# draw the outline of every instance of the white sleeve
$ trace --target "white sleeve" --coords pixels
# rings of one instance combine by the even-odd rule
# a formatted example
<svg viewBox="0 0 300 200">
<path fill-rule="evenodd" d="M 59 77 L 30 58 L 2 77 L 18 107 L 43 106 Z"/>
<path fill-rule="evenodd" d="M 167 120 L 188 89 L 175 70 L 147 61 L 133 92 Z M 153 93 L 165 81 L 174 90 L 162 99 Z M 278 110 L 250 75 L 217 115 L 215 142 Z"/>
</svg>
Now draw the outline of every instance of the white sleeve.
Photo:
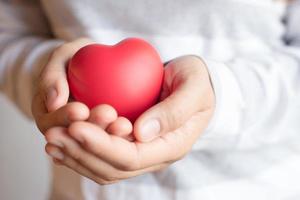
<svg viewBox="0 0 300 200">
<path fill-rule="evenodd" d="M 14 4 L 0 2 L 0 91 L 2 92 L 16 104 L 24 114 L 31 117 L 31 101 L 34 91 L 34 82 L 39 74 L 43 66 L 47 60 L 50 54 L 62 41 L 52 38 L 46 19 L 39 5 L 33 4 L 34 5 Z"/>
<path fill-rule="evenodd" d="M 216 97 L 216 108 L 215 113 L 207 130 L 203 137 L 212 139 L 230 138 L 237 138 L 244 132 L 255 127 L 264 127 L 265 130 L 269 130 L 278 124 L 284 116 L 288 108 L 293 101 L 299 100 L 300 90 L 300 28 L 299 24 L 300 18 L 300 3 L 297 1 L 288 7 L 286 15 L 286 23 L 285 42 L 277 47 L 269 47 L 270 51 L 263 55 L 259 54 L 250 56 L 238 56 L 228 62 L 224 63 L 212 60 L 205 60 L 210 74 Z M 264 140 L 265 135 L 261 134 L 259 137 Z"/>
</svg>

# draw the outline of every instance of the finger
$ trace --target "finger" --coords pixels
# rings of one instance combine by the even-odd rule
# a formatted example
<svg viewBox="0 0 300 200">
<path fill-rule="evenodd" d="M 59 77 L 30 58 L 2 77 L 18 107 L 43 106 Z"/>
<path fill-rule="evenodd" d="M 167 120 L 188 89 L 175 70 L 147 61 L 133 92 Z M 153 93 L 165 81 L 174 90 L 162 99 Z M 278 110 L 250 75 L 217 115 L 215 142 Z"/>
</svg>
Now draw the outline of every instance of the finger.
<svg viewBox="0 0 300 200">
<path fill-rule="evenodd" d="M 87 106 L 86 105 L 79 102 L 71 102 L 62 107 L 57 110 L 40 116 L 36 118 L 36 119 L 38 126 L 42 133 L 43 133 L 48 129 L 51 127 L 58 126 L 62 126 L 66 127 L 67 126 L 71 123 L 75 121 L 83 121 L 88 119 L 89 115 L 89 110 Z"/>
<path fill-rule="evenodd" d="M 61 158 L 59 162 L 65 165 L 83 175 L 93 179 L 98 182 L 98 181 L 102 183 L 107 182 L 113 182 L 117 180 L 112 178 L 114 176 L 108 177 L 109 174 L 117 174 L 117 170 L 108 164 L 102 161 L 91 154 L 82 149 L 78 143 L 67 134 L 67 129 L 59 127 L 55 127 L 46 132 L 46 139 L 48 143 L 46 146 L 46 152 L 51 156 L 55 156 L 57 150 L 59 146 L 64 155 L 62 160 Z M 57 148 L 53 152 L 53 148 Z"/>
<path fill-rule="evenodd" d="M 128 141 L 118 136 L 110 135 L 105 131 L 101 128 L 94 124 L 86 122 L 74 122 L 69 126 L 68 130 L 68 134 L 75 139 L 87 150 L 103 160 L 109 163 L 113 166 L 117 168 L 122 168 L 122 163 L 137 162 L 137 153 L 135 148 L 135 144 Z M 120 150 L 113 151 L 113 146 Z M 120 154 L 121 149 L 124 151 Z"/>
<path fill-rule="evenodd" d="M 163 91 L 164 97 L 163 95 L 164 100 L 151 108 L 141 115 L 134 124 L 134 135 L 137 140 L 143 142 L 148 142 L 168 132 L 175 130 L 187 121 L 192 115 L 201 110 L 203 102 L 204 91 L 207 91 L 202 88 L 203 79 L 209 79 L 207 73 L 202 73 L 199 66 L 200 60 L 196 58 L 190 61 L 188 66 L 181 61 L 174 61 L 169 63 L 166 67 L 164 85 L 163 90 L 172 90 L 170 91 Z M 170 95 L 166 97 L 165 93 L 170 93 Z"/>
<path fill-rule="evenodd" d="M 139 154 L 141 166 L 145 167 L 153 165 L 155 163 L 167 162 L 171 163 L 181 159 L 190 151 L 193 145 L 198 139 L 201 134 L 205 129 L 207 125 L 210 118 L 211 112 L 207 111 L 208 112 L 199 112 L 195 114 L 184 124 L 179 128 L 172 132 L 170 132 L 147 143 L 137 143 L 137 147 Z"/>
<path fill-rule="evenodd" d="M 57 109 L 67 103 L 69 96 L 69 89 L 66 74 L 66 66 L 69 59 L 82 47 L 88 44 L 92 43 L 92 41 L 84 38 L 85 39 L 79 39 L 71 43 L 63 45 L 55 50 L 52 54 L 47 64 L 44 68 L 41 74 L 40 86 L 40 90 L 44 91 L 44 98 L 46 106 L 49 112 L 53 111 Z"/>
<path fill-rule="evenodd" d="M 116 120 L 118 116 L 117 113 L 117 112 L 112 106 L 105 104 L 103 104 L 96 107 L 91 110 L 90 116 L 88 120 L 89 122 L 94 123 L 98 125 L 103 129 L 105 130 L 108 126 L 110 124 Z"/>
<path fill-rule="evenodd" d="M 81 164 L 71 157 L 67 155 L 64 155 L 63 158 L 58 156 L 57 152 L 60 152 L 60 154 L 63 154 L 61 150 L 57 147 L 53 145 L 48 143 L 45 148 L 47 154 L 53 158 L 53 162 L 56 164 L 60 165 L 64 165 L 69 168 L 73 170 L 81 175 L 93 180 L 99 184 L 110 184 L 114 182 L 109 182 L 102 179 L 98 176 L 85 167 L 81 165 Z"/>
<path fill-rule="evenodd" d="M 72 138 L 67 134 L 67 128 L 56 127 L 51 129 L 45 134 L 47 142 L 50 144 L 55 145 L 60 147 L 66 156 L 68 156 L 77 162 L 81 165 L 88 169 L 98 176 L 107 179 L 111 179 L 108 181 L 113 181 L 112 175 L 111 177 L 107 177 L 107 175 L 112 174 L 118 174 L 118 171 L 113 167 L 100 159 L 99 159 L 92 154 L 86 151 Z M 64 163 L 66 159 L 64 157 Z"/>
<path fill-rule="evenodd" d="M 68 128 L 68 133 L 74 138 L 88 151 L 96 155 L 99 159 L 103 160 L 118 169 L 121 169 L 125 171 L 133 171 L 153 166 L 162 163 L 168 162 L 168 157 L 172 150 L 170 145 L 166 144 L 164 140 L 160 138 L 150 143 L 139 143 L 137 144 L 116 136 L 107 134 L 104 130 L 98 127 L 93 124 L 85 122 L 75 122 Z M 146 158 L 150 158 L 151 156 L 151 160 L 145 162 Z M 145 157 L 142 158 L 141 151 L 142 151 Z"/>
<path fill-rule="evenodd" d="M 103 171 L 103 165 L 100 163 L 96 162 L 90 163 L 91 160 L 83 162 L 85 163 L 83 165 L 82 163 L 76 160 L 72 157 L 67 155 L 63 161 L 58 161 L 58 164 L 62 164 L 82 175 L 94 181 L 99 184 L 103 185 L 112 184 L 120 181 L 126 179 L 130 178 L 147 173 L 153 172 L 156 171 L 161 170 L 167 167 L 170 164 L 162 164 L 143 169 L 134 171 L 120 171 L 116 170 L 113 172 L 109 171 L 111 170 L 104 169 Z M 91 164 L 93 168 L 92 167 L 93 170 L 90 169 Z M 96 170 L 96 173 L 92 172 Z"/>
<path fill-rule="evenodd" d="M 62 161 L 65 157 L 65 156 L 61 149 L 58 147 L 52 144 L 47 143 L 45 147 L 45 149 L 46 153 L 54 159 L 55 159 L 56 162 L 58 162 Z"/>
<path fill-rule="evenodd" d="M 72 158 L 73 157 L 68 156 L 67 155 L 65 159 L 62 163 L 68 167 L 69 168 L 75 171 L 81 175 L 86 177 L 94 181 L 98 184 L 103 185 L 112 184 L 117 182 L 120 180 L 106 180 L 99 176 L 95 174 L 91 171 L 82 165 L 77 161 Z"/>
<path fill-rule="evenodd" d="M 69 127 L 68 132 L 75 139 L 86 149 L 94 154 L 99 158 L 109 163 L 116 168 L 125 170 L 126 171 L 133 171 L 153 166 L 162 163 L 174 162 L 175 161 L 182 158 L 189 150 L 200 134 L 205 128 L 207 124 L 207 117 L 205 113 L 197 113 L 180 128 L 173 132 L 171 132 L 152 141 L 147 143 L 131 142 L 127 141 L 124 139 L 113 135 L 109 135 L 100 128 L 92 124 L 85 122 L 75 122 Z"/>
<path fill-rule="evenodd" d="M 127 118 L 123 117 L 119 117 L 109 125 L 107 129 L 107 132 L 114 135 L 125 138 L 132 139 L 132 137 L 130 138 L 129 136 L 131 135 L 133 128 L 132 124 Z"/>
<path fill-rule="evenodd" d="M 122 171 L 115 168 L 109 164 L 90 153 L 81 148 L 79 144 L 67 135 L 66 130 L 67 129 L 56 127 L 47 132 L 46 137 L 47 141 L 49 142 L 46 146 L 46 152 L 51 156 L 59 160 L 58 162 L 63 164 L 86 176 L 91 177 L 98 182 L 102 182 L 111 183 L 124 179 L 142 174 L 148 172 L 156 171 L 165 167 L 169 164 L 164 163 L 147 168 L 139 170 L 133 171 Z M 57 157 L 57 151 L 65 152 L 63 158 L 60 156 Z M 57 145 L 58 144 L 62 150 L 61 150 L 53 144 Z"/>
</svg>

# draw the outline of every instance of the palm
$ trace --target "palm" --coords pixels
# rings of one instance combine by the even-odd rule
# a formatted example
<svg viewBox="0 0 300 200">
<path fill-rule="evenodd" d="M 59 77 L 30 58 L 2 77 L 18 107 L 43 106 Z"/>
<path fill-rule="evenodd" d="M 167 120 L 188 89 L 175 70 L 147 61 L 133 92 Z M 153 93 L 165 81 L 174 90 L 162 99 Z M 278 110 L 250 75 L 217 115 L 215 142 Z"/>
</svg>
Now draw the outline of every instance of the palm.
<svg viewBox="0 0 300 200">
<path fill-rule="evenodd" d="M 95 123 L 85 122 L 74 122 L 68 129 L 50 130 L 46 135 L 47 140 L 50 144 L 52 140 L 60 140 L 64 145 L 64 151 L 67 156 L 62 163 L 83 175 L 90 178 L 99 183 L 103 184 L 110 183 L 148 172 L 158 170 L 183 157 L 190 149 L 207 125 L 210 118 L 213 112 L 214 97 L 206 69 L 200 61 L 194 57 L 185 56 L 181 58 L 175 59 L 166 66 L 162 92 L 159 103 L 155 105 L 140 116 L 134 124 L 134 134 L 138 140 L 130 141 L 116 135 L 110 134 L 103 128 Z M 141 129 L 148 119 L 158 118 L 160 121 L 160 135 L 151 141 L 145 143 L 140 140 Z M 80 143 L 75 142 L 74 139 Z"/>
</svg>

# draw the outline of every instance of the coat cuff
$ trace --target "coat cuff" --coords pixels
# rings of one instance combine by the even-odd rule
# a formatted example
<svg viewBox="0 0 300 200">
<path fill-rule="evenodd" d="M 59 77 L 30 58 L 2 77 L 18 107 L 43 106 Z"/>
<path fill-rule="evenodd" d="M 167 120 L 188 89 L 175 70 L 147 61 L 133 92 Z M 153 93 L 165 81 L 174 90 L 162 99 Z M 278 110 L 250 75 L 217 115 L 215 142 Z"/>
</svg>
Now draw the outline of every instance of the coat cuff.
<svg viewBox="0 0 300 200">
<path fill-rule="evenodd" d="M 210 122 L 208 127 L 203 135 L 204 137 L 215 138 L 233 136 L 239 133 L 240 128 L 242 121 L 242 114 L 244 106 L 241 89 L 235 75 L 228 66 L 223 63 L 210 60 L 204 59 L 211 79 L 212 85 L 214 89 L 215 95 L 215 111 L 213 116 Z"/>
</svg>

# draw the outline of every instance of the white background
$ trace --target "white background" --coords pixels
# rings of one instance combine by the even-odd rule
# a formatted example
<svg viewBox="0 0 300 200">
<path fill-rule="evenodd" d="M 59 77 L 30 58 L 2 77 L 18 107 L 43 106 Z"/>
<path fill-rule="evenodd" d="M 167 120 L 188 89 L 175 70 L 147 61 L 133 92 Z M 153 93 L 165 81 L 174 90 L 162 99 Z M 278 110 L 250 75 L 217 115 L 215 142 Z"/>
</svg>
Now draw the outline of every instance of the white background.
<svg viewBox="0 0 300 200">
<path fill-rule="evenodd" d="M 24 118 L 12 104 L 1 95 L 0 96 L 0 200 L 42 200 L 47 199 L 49 184 L 50 181 L 48 159 L 44 151 L 44 139 L 35 126 L 29 119 Z"/>
</svg>

